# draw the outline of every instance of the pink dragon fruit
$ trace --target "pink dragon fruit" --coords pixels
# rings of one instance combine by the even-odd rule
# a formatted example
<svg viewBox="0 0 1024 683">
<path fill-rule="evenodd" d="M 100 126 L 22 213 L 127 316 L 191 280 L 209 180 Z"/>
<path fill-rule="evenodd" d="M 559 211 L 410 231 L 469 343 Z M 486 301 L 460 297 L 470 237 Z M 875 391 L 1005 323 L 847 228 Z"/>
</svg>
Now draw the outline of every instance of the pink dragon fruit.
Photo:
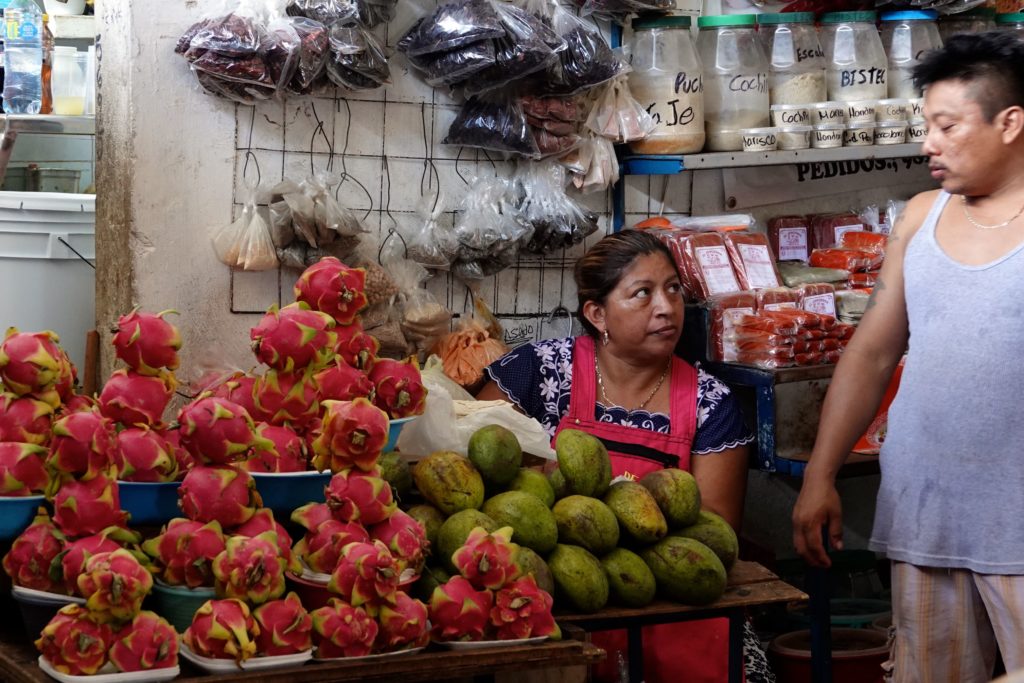
<svg viewBox="0 0 1024 683">
<path fill-rule="evenodd" d="M 131 620 L 140 610 L 143 600 L 152 588 L 153 582 L 152 574 L 139 561 L 132 553 L 125 549 L 120 549 L 113 551 L 94 555 L 87 560 L 83 573 L 77 577 L 78 592 L 87 599 L 86 606 L 97 621 L 103 622 Z"/>
<path fill-rule="evenodd" d="M 79 412 L 91 412 L 89 411 L 99 412 L 99 405 L 98 400 L 94 397 L 81 394 L 74 394 L 65 399 L 60 411 L 62 415 L 66 415 Z"/>
<path fill-rule="evenodd" d="M 251 417 L 258 414 L 254 398 L 254 390 L 258 378 L 241 372 L 237 372 L 220 381 L 210 388 L 211 395 L 218 398 L 222 398 L 242 406 Z"/>
<path fill-rule="evenodd" d="M 68 604 L 61 608 L 45 627 L 35 645 L 38 650 L 56 671 L 70 676 L 94 675 L 107 663 L 109 645 L 112 641 L 112 633 L 109 626 L 96 622 L 86 608 L 76 604 Z"/>
<path fill-rule="evenodd" d="M 51 331 L 32 333 L 22 333 L 12 326 L 7 332 L 4 340 L 0 345 L 0 379 L 10 392 L 19 396 L 31 394 L 48 402 L 55 408 L 59 406 L 60 400 L 59 394 L 53 389 L 67 371 L 64 362 L 65 356 L 58 345 L 59 339 L 56 334 Z"/>
<path fill-rule="evenodd" d="M 553 601 L 550 595 L 538 587 L 532 575 L 527 575 L 507 585 L 495 593 L 493 606 L 490 612 L 491 625 L 496 628 L 496 637 L 500 640 L 511 640 L 556 635 L 559 631 L 552 614 Z"/>
<path fill-rule="evenodd" d="M 0 497 L 18 497 L 44 493 L 49 486 L 50 478 L 44 462 L 48 452 L 44 447 L 27 443 L 0 442 Z"/>
<path fill-rule="evenodd" d="M 124 548 L 128 545 L 137 545 L 142 538 L 137 532 L 121 527 L 109 527 L 102 532 L 67 542 L 65 549 L 55 560 L 51 568 L 55 570 L 58 559 L 60 563 L 60 572 L 67 587 L 74 593 L 77 589 L 77 578 L 84 573 L 87 561 L 93 556 L 102 553 L 108 553 Z"/>
<path fill-rule="evenodd" d="M 481 527 L 475 527 L 469 534 L 464 544 L 452 555 L 452 562 L 459 571 L 475 588 L 497 590 L 519 576 L 520 570 L 514 561 L 515 549 L 511 541 L 513 533 L 512 527 L 504 527 L 490 534 Z"/>
<path fill-rule="evenodd" d="M 490 620 L 490 612 L 493 602 L 493 594 L 487 590 L 477 591 L 467 579 L 457 575 L 444 584 L 435 588 L 429 606 L 429 614 L 434 638 L 441 641 L 478 641 L 483 639 Z"/>
<path fill-rule="evenodd" d="M 313 624 L 314 638 L 317 648 L 316 657 L 320 659 L 365 656 L 371 653 L 378 634 L 379 627 L 375 620 L 362 609 L 332 597 L 326 606 L 314 610 L 311 614 Z"/>
<path fill-rule="evenodd" d="M 176 428 L 170 428 L 163 430 L 157 430 L 167 443 L 178 465 L 178 471 L 177 478 L 181 479 L 196 465 L 196 461 L 191 454 L 180 445 L 180 429 Z"/>
<path fill-rule="evenodd" d="M 421 414 L 425 410 L 426 389 L 423 383 L 417 361 L 411 357 L 403 361 L 388 359 L 378 359 L 370 369 L 369 376 L 375 387 L 374 404 L 383 410 L 393 419 L 397 419 Z"/>
<path fill-rule="evenodd" d="M 351 324 L 337 328 L 338 341 L 336 347 L 336 352 L 339 358 L 346 364 L 367 373 L 376 361 L 380 348 L 379 342 L 375 338 L 364 331 L 360 322 L 356 320 Z"/>
<path fill-rule="evenodd" d="M 224 551 L 214 559 L 213 566 L 217 596 L 246 600 L 250 604 L 257 605 L 280 597 L 285 591 L 285 571 L 289 568 L 286 560 L 279 550 L 276 532 L 268 531 L 254 537 L 236 536 L 229 537 Z"/>
<path fill-rule="evenodd" d="M 179 504 L 186 517 L 195 521 L 205 522 L 218 521 L 223 528 L 230 529 L 245 523 L 253 516 L 257 508 L 262 507 L 262 501 L 256 489 L 254 479 L 246 470 L 230 465 L 195 466 L 184 478 L 178 490 Z"/>
<path fill-rule="evenodd" d="M 320 408 L 311 367 L 299 371 L 290 372 L 271 370 L 258 379 L 254 391 L 257 418 L 275 425 L 288 424 L 299 429 L 318 416 Z"/>
<path fill-rule="evenodd" d="M 327 503 L 336 518 L 343 521 L 357 521 L 367 527 L 384 521 L 390 517 L 397 508 L 390 485 L 382 478 L 379 469 L 369 472 L 353 469 L 347 469 L 339 472 L 332 477 L 329 484 L 325 489 Z"/>
<path fill-rule="evenodd" d="M 387 415 L 364 398 L 358 398 L 352 401 L 324 401 L 325 410 L 319 436 L 313 441 L 314 457 L 313 464 L 316 469 L 330 469 L 334 472 L 353 467 L 366 471 L 373 470 L 388 440 L 389 426 Z"/>
<path fill-rule="evenodd" d="M 378 649 L 386 651 L 423 647 L 429 642 L 430 636 L 427 607 L 421 602 L 400 591 L 395 595 L 394 604 L 382 604 L 378 615 L 379 631 L 376 643 Z"/>
<path fill-rule="evenodd" d="M 91 411 L 67 414 L 55 421 L 52 430 L 53 435 L 50 446 L 50 454 L 47 461 L 48 466 L 63 480 L 71 478 L 83 480 L 91 479 L 99 475 L 115 476 L 112 472 L 116 459 L 116 440 L 114 426 L 110 420 L 96 412 Z"/>
<path fill-rule="evenodd" d="M 386 546 L 379 542 L 352 543 L 343 549 L 341 559 L 331 576 L 327 589 L 341 596 L 350 604 L 357 607 L 366 605 L 368 609 L 374 609 L 383 603 L 392 602 L 397 591 L 400 579 L 400 570 Z"/>
<path fill-rule="evenodd" d="M 113 421 L 125 425 L 143 424 L 151 426 L 159 424 L 177 386 L 177 382 L 169 372 L 163 372 L 155 376 L 144 375 L 128 369 L 119 369 L 112 373 L 99 396 L 100 411 Z"/>
<path fill-rule="evenodd" d="M 291 521 L 301 526 L 308 531 L 313 531 L 323 522 L 333 518 L 332 512 L 326 503 L 308 503 L 292 511 L 290 517 Z"/>
<path fill-rule="evenodd" d="M 116 440 L 117 447 L 114 452 L 120 480 L 132 482 L 167 482 L 176 480 L 178 472 L 178 462 L 175 456 L 174 447 L 165 440 L 160 431 L 146 426 L 125 429 L 118 433 Z"/>
<path fill-rule="evenodd" d="M 192 652 L 203 657 L 222 659 L 233 659 L 239 663 L 257 655 L 256 639 L 260 632 L 247 604 L 239 599 L 220 599 L 206 601 L 197 611 L 190 626 L 186 630 L 183 636 L 184 642 Z"/>
<path fill-rule="evenodd" d="M 62 404 L 65 404 L 75 396 L 79 387 L 78 382 L 77 370 L 66 353 L 61 348 L 61 368 L 58 380 L 54 388 Z"/>
<path fill-rule="evenodd" d="M 5 571 L 11 579 L 14 585 L 46 592 L 66 592 L 59 578 L 51 575 L 50 569 L 52 564 L 64 549 L 65 537 L 55 526 L 44 508 L 40 507 L 32 522 L 13 542 L 10 549 L 3 559 L 2 564 Z"/>
<path fill-rule="evenodd" d="M 271 445 L 270 447 L 258 447 L 242 465 L 250 472 L 271 473 L 293 472 L 306 471 L 308 463 L 305 441 L 290 427 L 273 425 L 261 422 L 256 425 L 257 434 Z"/>
<path fill-rule="evenodd" d="M 402 510 L 395 510 L 388 519 L 369 528 L 370 537 L 385 544 L 395 558 L 401 571 L 411 570 L 417 576 L 424 565 L 429 544 L 424 527 L 416 520 Z"/>
<path fill-rule="evenodd" d="M 50 440 L 54 409 L 49 403 L 29 396 L 20 397 L 11 393 L 0 393 L 0 442 L 19 442 L 45 446 Z"/>
<path fill-rule="evenodd" d="M 324 521 L 298 541 L 293 549 L 294 555 L 302 560 L 310 570 L 324 574 L 331 574 L 338 566 L 345 548 L 354 543 L 368 543 L 370 539 L 365 529 L 357 523 L 346 523 L 332 518 Z"/>
<path fill-rule="evenodd" d="M 365 290 L 366 270 L 361 268 L 350 268 L 334 257 L 324 257 L 317 263 L 307 268 L 301 275 L 294 288 L 294 292 L 296 300 L 307 304 L 314 309 L 329 314 L 341 325 L 351 324 L 359 312 L 368 305 Z"/>
<path fill-rule="evenodd" d="M 176 667 L 178 663 L 178 637 L 174 628 L 163 618 L 151 611 L 140 611 L 132 620 L 114 633 L 108 659 L 122 672 L 144 671 Z"/>
<path fill-rule="evenodd" d="M 224 464 L 244 459 L 253 447 L 265 445 L 256 433 L 254 422 L 248 413 L 239 405 L 223 399 L 208 396 L 199 399 L 183 407 L 178 416 L 180 443 L 197 461 L 210 464 Z"/>
<path fill-rule="evenodd" d="M 280 656 L 305 652 L 312 649 L 312 638 L 313 622 L 310 615 L 303 606 L 298 596 L 293 592 L 289 592 L 285 598 L 267 602 L 255 609 L 253 615 L 260 631 L 256 641 L 258 654 L 262 656 Z"/>
<path fill-rule="evenodd" d="M 144 552 L 154 560 L 160 569 L 157 576 L 170 585 L 182 585 L 192 588 L 214 585 L 212 562 L 226 548 L 226 541 L 219 523 L 215 521 L 204 523 L 176 517 L 169 522 L 160 535 L 145 541 L 142 546 Z"/>
<path fill-rule="evenodd" d="M 296 567 L 293 563 L 292 544 L 291 538 L 284 526 L 275 520 L 272 510 L 268 508 L 261 508 L 245 523 L 233 530 L 235 535 L 247 537 L 254 537 L 266 532 L 275 532 L 279 551 L 291 569 Z"/>
<path fill-rule="evenodd" d="M 288 372 L 312 365 L 322 365 L 326 357 L 332 354 L 338 339 L 333 331 L 336 321 L 326 313 L 312 310 L 304 303 L 294 303 L 279 309 L 275 306 L 271 307 L 257 326 L 251 329 L 252 348 L 258 360 L 272 368 Z"/>
<path fill-rule="evenodd" d="M 374 385 L 363 371 L 347 364 L 340 358 L 336 358 L 333 362 L 314 376 L 320 400 L 345 401 L 351 401 L 357 398 L 370 398 L 374 389 Z"/>
<path fill-rule="evenodd" d="M 161 369 L 175 370 L 179 365 L 179 358 L 177 352 L 183 344 L 178 329 L 164 319 L 164 316 L 178 311 L 169 310 L 154 314 L 135 310 L 119 318 L 117 331 L 112 340 L 116 355 L 137 373 L 154 376 L 160 374 Z"/>
<path fill-rule="evenodd" d="M 62 483 L 53 500 L 54 513 L 54 522 L 67 536 L 76 537 L 98 533 L 110 526 L 125 526 L 129 515 L 121 509 L 116 479 L 104 474 L 100 474 L 89 480 L 69 480 Z"/>
</svg>

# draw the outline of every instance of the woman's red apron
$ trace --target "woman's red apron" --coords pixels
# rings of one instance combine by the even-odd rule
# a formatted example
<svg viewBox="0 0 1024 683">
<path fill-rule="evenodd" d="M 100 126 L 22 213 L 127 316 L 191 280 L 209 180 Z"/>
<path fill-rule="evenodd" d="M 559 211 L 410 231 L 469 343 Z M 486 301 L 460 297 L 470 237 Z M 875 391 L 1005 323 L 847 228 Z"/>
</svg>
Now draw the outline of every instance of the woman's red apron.
<svg viewBox="0 0 1024 683">
<path fill-rule="evenodd" d="M 669 466 L 689 471 L 691 448 L 696 426 L 697 371 L 680 358 L 673 357 L 670 382 L 670 433 L 666 434 L 595 420 L 596 390 L 594 341 L 589 335 L 576 338 L 573 356 L 573 370 L 569 412 L 561 421 L 556 432 L 569 428 L 582 430 L 600 439 L 610 454 L 613 477 L 628 474 L 638 479 L 650 472 Z M 645 627 L 643 633 L 645 683 L 720 683 L 728 680 L 728 619 L 715 619 Z M 625 658 L 627 650 L 626 630 L 593 633 L 593 642 L 608 652 L 608 657 L 594 668 L 595 679 L 617 681 L 619 677 L 618 663 L 619 653 Z"/>
</svg>

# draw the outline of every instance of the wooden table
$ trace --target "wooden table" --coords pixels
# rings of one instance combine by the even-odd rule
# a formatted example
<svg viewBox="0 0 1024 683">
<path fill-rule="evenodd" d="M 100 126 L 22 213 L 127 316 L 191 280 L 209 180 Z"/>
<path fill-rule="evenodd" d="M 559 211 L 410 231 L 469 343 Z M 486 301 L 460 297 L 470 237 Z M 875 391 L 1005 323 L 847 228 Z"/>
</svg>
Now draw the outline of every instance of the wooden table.
<svg viewBox="0 0 1024 683">
<path fill-rule="evenodd" d="M 780 580 L 776 575 L 757 563 L 738 561 L 729 573 L 727 587 L 720 599 L 709 605 L 701 607 L 688 607 L 675 603 L 659 601 L 642 608 L 607 608 L 589 615 L 569 614 L 556 615 L 560 624 L 576 626 L 586 631 L 600 631 L 626 628 L 628 634 L 629 676 L 631 683 L 644 682 L 642 627 L 652 625 L 724 617 L 729 618 L 729 679 L 731 683 L 741 683 L 743 674 L 743 624 L 746 608 L 770 604 L 807 601 L 808 595 Z"/>
</svg>

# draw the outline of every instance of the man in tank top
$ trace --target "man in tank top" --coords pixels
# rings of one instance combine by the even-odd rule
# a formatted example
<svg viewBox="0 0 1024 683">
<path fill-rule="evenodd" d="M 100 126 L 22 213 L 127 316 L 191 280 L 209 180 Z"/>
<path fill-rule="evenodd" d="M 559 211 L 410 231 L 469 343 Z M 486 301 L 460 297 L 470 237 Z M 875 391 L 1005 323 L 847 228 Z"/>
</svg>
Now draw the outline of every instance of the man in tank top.
<svg viewBox="0 0 1024 683">
<path fill-rule="evenodd" d="M 895 367 L 907 351 L 901 386 L 889 412 L 888 432 L 880 457 L 882 477 L 870 547 L 892 559 L 894 644 L 887 670 L 896 683 L 970 683 L 990 680 L 998 650 L 1008 671 L 1024 668 L 1024 412 L 1021 408 L 1024 384 L 1024 42 L 1006 33 L 955 35 L 943 49 L 926 55 L 915 71 L 915 84 L 924 91 L 928 133 L 923 148 L 940 189 L 913 197 L 890 234 L 885 262 L 862 322 L 836 370 L 823 410 L 818 436 L 793 515 L 795 548 L 810 564 L 828 566 L 821 530 L 825 526 L 832 546 L 842 548 L 841 507 L 834 480 L 848 453 L 874 416 Z"/>
</svg>

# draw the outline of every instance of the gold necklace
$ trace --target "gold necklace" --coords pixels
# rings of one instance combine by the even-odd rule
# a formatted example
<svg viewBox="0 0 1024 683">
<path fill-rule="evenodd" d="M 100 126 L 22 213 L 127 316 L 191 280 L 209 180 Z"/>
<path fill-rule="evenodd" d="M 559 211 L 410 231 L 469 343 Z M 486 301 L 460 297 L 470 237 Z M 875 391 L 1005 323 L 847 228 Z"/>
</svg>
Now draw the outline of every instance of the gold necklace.
<svg viewBox="0 0 1024 683">
<path fill-rule="evenodd" d="M 1007 226 L 1023 214 L 1024 214 L 1024 204 L 1017 213 L 1005 222 L 994 225 L 989 225 L 983 224 L 975 220 L 968 211 L 967 197 L 965 195 L 961 195 L 962 208 L 965 216 L 974 227 L 987 230 L 1003 228 Z"/>
<path fill-rule="evenodd" d="M 671 366 L 672 360 L 670 356 L 669 360 L 658 381 L 648 396 L 635 408 L 631 412 L 643 409 L 659 390 L 664 382 Z M 600 390 L 602 399 L 605 405 L 612 406 L 617 405 L 609 399 L 606 393 L 599 363 L 595 355 L 595 367 L 597 380 Z"/>
</svg>

